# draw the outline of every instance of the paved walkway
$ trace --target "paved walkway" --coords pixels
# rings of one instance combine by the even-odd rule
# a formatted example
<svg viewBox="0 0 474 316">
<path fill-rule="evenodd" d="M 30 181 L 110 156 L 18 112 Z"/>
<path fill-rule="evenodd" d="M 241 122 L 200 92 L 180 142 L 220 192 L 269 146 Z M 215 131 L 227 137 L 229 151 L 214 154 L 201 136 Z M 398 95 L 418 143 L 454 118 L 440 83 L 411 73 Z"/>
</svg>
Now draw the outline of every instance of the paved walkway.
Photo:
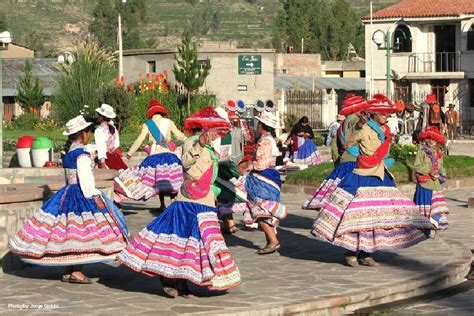
<svg viewBox="0 0 474 316">
<path fill-rule="evenodd" d="M 30 267 L 12 274 L 0 275 L 0 313 L 32 312 L 42 314 L 46 312 L 64 314 L 136 314 L 173 315 L 185 313 L 207 314 L 261 315 L 291 313 L 318 310 L 321 314 L 328 310 L 335 312 L 334 306 L 340 306 L 340 312 L 375 304 L 385 303 L 414 293 L 423 294 L 421 288 L 450 273 L 451 278 L 440 282 L 441 286 L 450 282 L 457 283 L 465 272 L 470 255 L 465 245 L 474 249 L 473 210 L 466 208 L 467 197 L 471 190 L 448 191 L 451 213 L 451 229 L 434 239 L 396 253 L 378 253 L 373 257 L 382 264 L 380 268 L 357 267 L 351 268 L 344 265 L 343 250 L 313 239 L 309 232 L 315 212 L 301 210 L 300 206 L 307 196 L 285 194 L 282 199 L 289 209 L 289 216 L 282 224 L 279 232 L 282 248 L 279 254 L 261 256 L 255 255 L 256 249 L 266 241 L 262 232 L 239 231 L 236 235 L 226 237 L 230 250 L 240 269 L 243 280 L 242 285 L 226 294 L 220 295 L 197 289 L 204 297 L 192 299 L 179 298 L 173 299 L 164 298 L 158 278 L 150 278 L 116 265 L 95 264 L 84 268 L 85 273 L 97 281 L 91 285 L 78 285 L 59 282 L 62 269 L 37 267 Z M 126 216 L 131 232 L 135 234 L 154 217 L 147 209 L 139 210 L 127 210 Z"/>
</svg>

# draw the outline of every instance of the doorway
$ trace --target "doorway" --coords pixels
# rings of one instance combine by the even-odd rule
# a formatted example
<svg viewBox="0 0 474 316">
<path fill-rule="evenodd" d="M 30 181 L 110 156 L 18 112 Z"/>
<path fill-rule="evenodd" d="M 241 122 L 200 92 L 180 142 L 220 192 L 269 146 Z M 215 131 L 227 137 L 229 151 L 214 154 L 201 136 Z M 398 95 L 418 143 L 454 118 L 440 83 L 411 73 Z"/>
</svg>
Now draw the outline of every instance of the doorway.
<svg viewBox="0 0 474 316">
<path fill-rule="evenodd" d="M 436 64 L 436 72 L 451 72 L 455 71 L 456 65 L 456 25 L 439 25 L 435 26 Z"/>
</svg>

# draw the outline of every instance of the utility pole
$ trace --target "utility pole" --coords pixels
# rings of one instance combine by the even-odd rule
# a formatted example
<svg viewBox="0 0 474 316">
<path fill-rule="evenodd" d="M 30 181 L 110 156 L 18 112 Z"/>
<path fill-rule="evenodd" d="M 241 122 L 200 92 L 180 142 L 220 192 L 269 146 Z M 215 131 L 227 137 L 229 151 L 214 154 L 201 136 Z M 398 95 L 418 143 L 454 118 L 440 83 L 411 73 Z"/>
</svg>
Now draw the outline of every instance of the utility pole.
<svg viewBox="0 0 474 316">
<path fill-rule="evenodd" d="M 117 34 L 119 50 L 119 77 L 120 81 L 123 76 L 123 53 L 122 34 L 122 30 L 121 15 L 119 10 L 118 21 L 118 34 Z M 126 2 L 126 0 L 122 0 L 122 3 L 125 4 Z"/>
</svg>

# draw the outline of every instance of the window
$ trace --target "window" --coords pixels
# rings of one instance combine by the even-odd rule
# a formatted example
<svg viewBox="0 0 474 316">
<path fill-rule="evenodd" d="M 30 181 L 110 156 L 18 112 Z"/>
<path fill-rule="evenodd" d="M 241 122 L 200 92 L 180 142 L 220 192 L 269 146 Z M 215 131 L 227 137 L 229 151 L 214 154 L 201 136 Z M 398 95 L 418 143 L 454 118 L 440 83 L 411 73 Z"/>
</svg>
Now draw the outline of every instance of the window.
<svg viewBox="0 0 474 316">
<path fill-rule="evenodd" d="M 404 52 L 412 52 L 412 38 L 411 33 L 409 29 L 406 25 L 399 25 L 395 30 L 393 36 L 393 52 L 397 53 Z"/>
<path fill-rule="evenodd" d="M 412 101 L 411 99 L 412 95 L 411 90 L 411 82 L 407 80 L 403 79 L 402 80 L 396 81 L 394 83 L 394 96 L 396 100 L 403 100 L 404 102 L 408 102 Z"/>
<path fill-rule="evenodd" d="M 474 51 L 474 25 L 472 25 L 467 33 L 467 50 L 470 51 Z"/>
<path fill-rule="evenodd" d="M 431 80 L 430 85 L 431 83 L 431 89 L 433 94 L 435 94 L 438 102 L 441 106 L 444 106 L 445 102 L 445 95 L 447 94 L 449 85 L 450 85 L 450 80 L 443 79 L 439 79 L 437 80 Z"/>
<path fill-rule="evenodd" d="M 208 59 L 204 60 L 198 60 L 198 65 L 200 70 L 202 70 L 206 68 L 209 68 L 210 66 L 210 60 Z"/>
<path fill-rule="evenodd" d="M 148 73 L 156 73 L 156 61 L 148 61 L 147 64 L 148 69 L 147 70 Z"/>
</svg>

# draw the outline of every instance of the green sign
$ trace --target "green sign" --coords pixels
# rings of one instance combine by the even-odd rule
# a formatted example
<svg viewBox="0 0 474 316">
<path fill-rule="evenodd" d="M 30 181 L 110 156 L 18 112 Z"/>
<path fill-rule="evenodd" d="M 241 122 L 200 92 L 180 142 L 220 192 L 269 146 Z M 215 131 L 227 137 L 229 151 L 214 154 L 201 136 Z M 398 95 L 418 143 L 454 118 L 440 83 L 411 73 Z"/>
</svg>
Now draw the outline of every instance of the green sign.
<svg viewBox="0 0 474 316">
<path fill-rule="evenodd" d="M 238 58 L 238 74 L 241 75 L 258 75 L 262 73 L 262 68 L 261 55 L 239 55 Z"/>
</svg>

